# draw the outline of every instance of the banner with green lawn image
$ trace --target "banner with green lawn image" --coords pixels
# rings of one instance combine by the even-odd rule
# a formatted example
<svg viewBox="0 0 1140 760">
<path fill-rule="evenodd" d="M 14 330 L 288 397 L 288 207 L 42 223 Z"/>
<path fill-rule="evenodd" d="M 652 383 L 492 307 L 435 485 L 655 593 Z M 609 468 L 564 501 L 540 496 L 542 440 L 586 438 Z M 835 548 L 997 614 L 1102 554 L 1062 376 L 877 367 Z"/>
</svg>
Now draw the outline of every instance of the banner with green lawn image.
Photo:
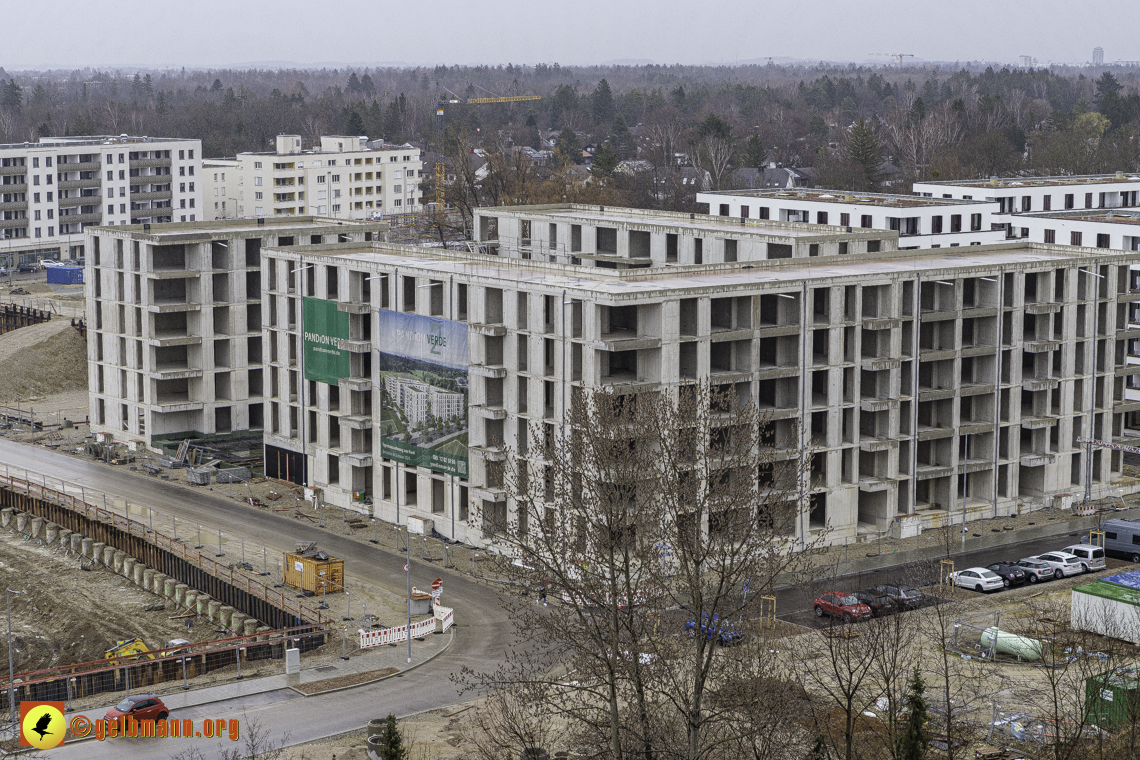
<svg viewBox="0 0 1140 760">
<path fill-rule="evenodd" d="M 379 313 L 379 380 L 381 403 L 381 456 L 406 464 L 430 468 L 434 471 L 466 478 L 468 474 L 468 329 L 465 323 L 381 309 Z"/>
</svg>

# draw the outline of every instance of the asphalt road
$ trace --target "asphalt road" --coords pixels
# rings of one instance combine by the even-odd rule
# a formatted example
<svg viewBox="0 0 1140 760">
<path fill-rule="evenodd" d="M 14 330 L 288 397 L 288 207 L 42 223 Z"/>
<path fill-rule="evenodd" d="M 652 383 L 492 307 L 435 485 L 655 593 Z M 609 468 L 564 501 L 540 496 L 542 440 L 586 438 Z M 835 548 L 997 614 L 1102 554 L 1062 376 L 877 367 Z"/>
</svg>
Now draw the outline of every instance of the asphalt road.
<svg viewBox="0 0 1140 760">
<path fill-rule="evenodd" d="M 826 619 L 821 626 L 812 613 L 813 599 L 826 591 L 855 592 L 870 587 L 892 582 L 923 587 L 937 581 L 937 560 L 920 563 L 906 564 L 880 569 L 831 577 L 815 581 L 809 588 L 784 588 L 777 593 L 777 618 L 808 627 L 827 627 Z M 1037 538 L 1009 543 L 1005 545 L 951 554 L 956 569 L 961 570 L 976 566 L 984 566 L 1003 560 L 1015 560 L 1080 543 L 1081 536 L 1088 537 L 1086 530 L 1069 534 Z M 935 577 L 927 577 L 933 571 Z"/>
<path fill-rule="evenodd" d="M 241 717 L 243 710 L 256 717 L 273 737 L 289 735 L 291 744 L 362 728 L 370 719 L 391 713 L 402 716 L 455 703 L 459 695 L 449 676 L 466 666 L 479 670 L 493 669 L 512 642 L 512 626 L 496 589 L 454 573 L 445 576 L 450 604 L 455 609 L 457 636 L 448 652 L 401 678 L 330 695 L 294 699 L 291 692 L 276 692 L 274 697 L 259 696 L 179 711 L 179 718 Z M 295 541 L 312 540 L 334 556 L 345 558 L 347 574 L 402 591 L 406 584 L 401 556 L 293 520 L 203 492 L 188 493 L 186 489 L 127 471 L 0 439 L 0 461 L 14 468 L 26 468 L 88 488 L 96 489 L 189 520 L 201 520 L 234 535 L 242 535 L 272 547 L 291 549 Z M 167 757 L 184 749 L 177 740 L 85 742 L 52 751 L 52 756 L 119 759 Z M 412 583 L 426 588 L 438 573 L 439 567 L 413 561 Z M 202 752 L 219 745 L 217 740 L 203 740 Z"/>
<path fill-rule="evenodd" d="M 455 642 L 447 653 L 401 678 L 330 695 L 302 698 L 284 691 L 179 711 L 178 718 L 256 718 L 272 737 L 289 736 L 289 743 L 298 743 L 361 728 L 370 719 L 391 713 L 401 716 L 453 704 L 458 693 L 448 677 L 465 666 L 480 670 L 493 669 L 512 642 L 512 627 L 497 590 L 453 572 L 447 576 L 449 603 L 454 606 L 459 628 Z M 314 540 L 333 555 L 345 558 L 347 574 L 402 591 L 405 585 L 402 556 L 282 516 L 214 496 L 209 492 L 188 492 L 184 488 L 127 471 L 0 439 L 0 462 L 15 468 L 26 468 L 88 488 L 99 490 L 192 521 L 202 521 L 233 535 L 241 535 L 271 547 L 290 549 L 297 540 Z M 913 567 L 900 566 L 818 580 L 811 588 L 783 588 L 776 594 L 780 618 L 803 624 L 815 623 L 809 612 L 815 595 L 826 590 L 857 590 L 898 579 L 916 585 Z M 52 756 L 118 760 L 172 756 L 189 744 L 174 739 L 84 742 L 54 751 Z M 952 555 L 958 570 L 1007 558 L 1016 559 L 1078 542 L 1078 535 L 1036 539 Z M 438 567 L 413 562 L 413 583 L 425 587 L 439 571 Z M 199 749 L 209 757 L 224 746 L 216 740 L 201 739 Z M 416 577 L 417 564 L 423 568 L 423 577 Z"/>
</svg>

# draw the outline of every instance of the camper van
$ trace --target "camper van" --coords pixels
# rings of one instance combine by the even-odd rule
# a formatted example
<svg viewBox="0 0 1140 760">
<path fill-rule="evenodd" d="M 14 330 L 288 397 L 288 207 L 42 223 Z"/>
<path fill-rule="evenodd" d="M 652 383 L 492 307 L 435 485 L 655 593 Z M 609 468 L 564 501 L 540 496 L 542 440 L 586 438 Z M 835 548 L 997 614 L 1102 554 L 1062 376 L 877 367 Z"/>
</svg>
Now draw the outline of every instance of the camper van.
<svg viewBox="0 0 1140 760">
<path fill-rule="evenodd" d="M 1111 519 L 1101 524 L 1100 530 L 1104 531 L 1105 537 L 1104 549 L 1108 556 L 1131 560 L 1135 563 L 1140 563 L 1140 520 L 1120 519 Z"/>
</svg>

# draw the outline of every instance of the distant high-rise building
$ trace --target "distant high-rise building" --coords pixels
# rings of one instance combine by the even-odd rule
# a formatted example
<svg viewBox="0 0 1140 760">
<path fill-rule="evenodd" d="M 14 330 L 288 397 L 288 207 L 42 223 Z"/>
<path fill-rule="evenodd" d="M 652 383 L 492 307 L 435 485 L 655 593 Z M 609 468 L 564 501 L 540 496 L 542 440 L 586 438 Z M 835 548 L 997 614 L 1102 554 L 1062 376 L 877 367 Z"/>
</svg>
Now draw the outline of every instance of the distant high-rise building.
<svg viewBox="0 0 1140 760">
<path fill-rule="evenodd" d="M 1018 59 L 1018 66 L 1021 68 L 1031 68 L 1036 66 L 1037 60 L 1033 56 L 1021 55 Z"/>
<path fill-rule="evenodd" d="M 1093 66 L 1102 66 L 1104 63 L 1104 49 L 1098 46 L 1093 48 L 1092 60 Z"/>
</svg>

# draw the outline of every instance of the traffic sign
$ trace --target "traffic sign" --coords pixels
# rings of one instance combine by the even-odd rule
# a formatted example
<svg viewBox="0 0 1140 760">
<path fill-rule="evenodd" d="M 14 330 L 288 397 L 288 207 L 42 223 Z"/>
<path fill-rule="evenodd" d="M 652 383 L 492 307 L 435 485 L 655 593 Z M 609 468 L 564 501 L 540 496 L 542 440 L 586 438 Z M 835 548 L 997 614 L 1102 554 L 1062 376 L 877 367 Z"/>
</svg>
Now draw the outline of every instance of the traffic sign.
<svg viewBox="0 0 1140 760">
<path fill-rule="evenodd" d="M 431 586 L 433 590 L 441 589 L 442 585 L 442 578 L 437 578 L 432 582 Z"/>
<path fill-rule="evenodd" d="M 403 569 L 405 573 L 409 572 L 409 564 L 407 563 L 405 563 L 403 567 Z"/>
</svg>

